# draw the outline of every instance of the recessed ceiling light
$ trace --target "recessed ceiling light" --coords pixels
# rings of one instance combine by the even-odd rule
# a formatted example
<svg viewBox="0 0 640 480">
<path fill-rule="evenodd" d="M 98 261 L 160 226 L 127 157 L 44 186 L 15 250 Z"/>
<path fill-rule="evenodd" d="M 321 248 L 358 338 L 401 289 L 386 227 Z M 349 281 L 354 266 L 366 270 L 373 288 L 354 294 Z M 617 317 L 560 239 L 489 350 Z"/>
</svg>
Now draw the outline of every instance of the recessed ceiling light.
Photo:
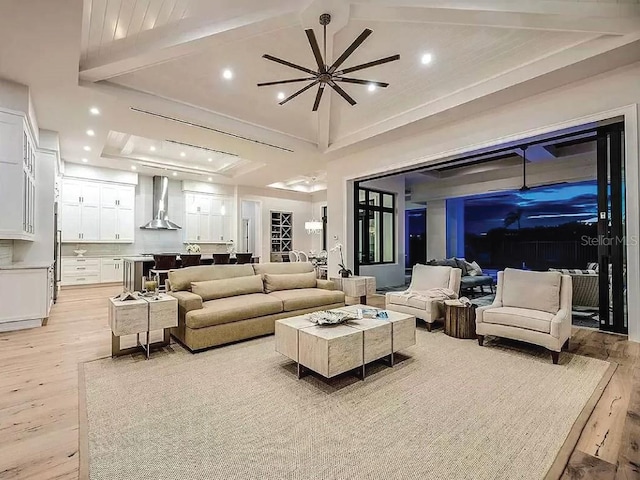
<svg viewBox="0 0 640 480">
<path fill-rule="evenodd" d="M 208 158 L 208 161 L 211 162 L 214 160 L 212 158 Z"/>
<path fill-rule="evenodd" d="M 137 168 L 134 164 L 133 166 L 132 164 L 131 169 L 135 171 L 136 169 L 137 171 Z"/>
<path fill-rule="evenodd" d="M 225 69 L 223 72 L 223 78 L 229 80 L 233 78 L 233 72 L 229 69 Z"/>
<path fill-rule="evenodd" d="M 371 92 L 375 91 L 376 89 L 376 85 L 374 84 L 369 84 L 368 87 L 368 91 Z"/>
<path fill-rule="evenodd" d="M 181 152 L 180 155 L 181 157 L 185 157 L 186 155 L 186 153 L 185 152 Z"/>
<path fill-rule="evenodd" d="M 173 172 L 173 176 L 177 176 L 177 172 Z"/>
<path fill-rule="evenodd" d="M 284 92 L 279 92 L 277 96 L 278 100 L 284 100 L 285 98 L 286 97 Z"/>
<path fill-rule="evenodd" d="M 84 163 L 88 163 L 88 159 L 86 158 L 82 158 L 82 162 Z"/>
<path fill-rule="evenodd" d="M 96 107 L 91 107 L 90 110 L 89 110 L 92 115 L 98 115 L 100 114 L 100 110 Z"/>
<path fill-rule="evenodd" d="M 87 135 L 92 137 L 95 136 L 95 131 L 91 129 L 88 129 L 86 132 Z"/>
<path fill-rule="evenodd" d="M 90 152 L 91 151 L 91 147 L 89 146 L 85 146 L 83 147 L 84 151 Z"/>
<path fill-rule="evenodd" d="M 212 177 L 208 177 L 208 181 L 212 181 Z"/>
<path fill-rule="evenodd" d="M 151 147 L 150 145 L 150 151 L 154 152 L 155 150 L 156 152 L 156 147 L 152 145 Z"/>
<path fill-rule="evenodd" d="M 432 54 L 428 53 L 425 53 L 421 58 L 421 63 L 425 65 L 431 63 L 432 59 L 433 59 Z"/>
</svg>

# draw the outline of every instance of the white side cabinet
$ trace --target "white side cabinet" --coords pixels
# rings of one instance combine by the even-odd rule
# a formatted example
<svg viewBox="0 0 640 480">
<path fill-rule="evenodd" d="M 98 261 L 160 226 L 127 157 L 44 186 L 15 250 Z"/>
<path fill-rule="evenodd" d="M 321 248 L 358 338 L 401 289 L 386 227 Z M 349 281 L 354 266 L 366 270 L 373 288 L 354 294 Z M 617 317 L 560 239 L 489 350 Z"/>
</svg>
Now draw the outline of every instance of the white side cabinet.
<svg viewBox="0 0 640 480">
<path fill-rule="evenodd" d="M 218 195 L 199 193 L 191 193 L 185 193 L 185 242 L 194 243 L 215 243 L 228 241 L 230 239 L 231 221 L 231 214 L 230 209 L 231 201 L 226 197 Z"/>
<path fill-rule="evenodd" d="M 112 184 L 74 179 L 64 179 L 62 184 L 61 205 L 61 219 L 62 241 L 69 243 L 133 243 L 135 235 L 135 212 L 134 208 L 135 200 L 135 187 L 131 185 Z"/>
<path fill-rule="evenodd" d="M 101 283 L 101 258 L 63 257 L 61 263 L 62 268 L 61 273 L 61 286 L 73 285 L 94 284 Z"/>
<path fill-rule="evenodd" d="M 23 114 L 0 111 L 0 204 L 12 207 L 5 208 L 0 216 L 0 238 L 9 239 L 33 240 L 36 229 L 35 221 L 36 189 L 36 143 L 26 120 Z"/>
</svg>

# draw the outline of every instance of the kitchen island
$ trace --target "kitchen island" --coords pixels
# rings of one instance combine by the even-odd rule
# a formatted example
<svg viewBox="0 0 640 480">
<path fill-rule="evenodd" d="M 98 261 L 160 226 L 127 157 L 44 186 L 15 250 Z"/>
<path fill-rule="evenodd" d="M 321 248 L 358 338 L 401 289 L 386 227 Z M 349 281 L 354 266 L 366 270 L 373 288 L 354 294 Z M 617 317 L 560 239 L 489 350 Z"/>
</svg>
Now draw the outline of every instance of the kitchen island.
<svg viewBox="0 0 640 480">
<path fill-rule="evenodd" d="M 149 271 L 155 265 L 153 255 L 138 255 L 140 256 L 123 257 L 123 279 L 125 291 L 142 291 L 142 277 L 149 277 Z M 213 254 L 201 254 L 201 261 L 205 265 L 213 263 Z M 259 263 L 260 257 L 253 256 L 252 263 Z M 235 263 L 235 258 L 232 254 L 231 263 Z M 180 254 L 178 254 L 178 268 L 180 265 Z"/>
</svg>

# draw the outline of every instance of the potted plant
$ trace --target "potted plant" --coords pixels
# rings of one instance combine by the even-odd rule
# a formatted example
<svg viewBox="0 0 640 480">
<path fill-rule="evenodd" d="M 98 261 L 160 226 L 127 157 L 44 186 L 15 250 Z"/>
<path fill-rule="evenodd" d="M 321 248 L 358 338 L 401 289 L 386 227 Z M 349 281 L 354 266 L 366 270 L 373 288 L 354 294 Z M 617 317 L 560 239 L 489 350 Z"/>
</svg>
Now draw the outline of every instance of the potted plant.
<svg viewBox="0 0 640 480">
<path fill-rule="evenodd" d="M 330 251 L 333 252 L 338 251 L 340 254 L 340 263 L 338 264 L 340 268 L 338 273 L 344 278 L 348 278 L 352 275 L 352 271 L 346 267 L 343 255 L 342 244 L 338 242 Z"/>
</svg>

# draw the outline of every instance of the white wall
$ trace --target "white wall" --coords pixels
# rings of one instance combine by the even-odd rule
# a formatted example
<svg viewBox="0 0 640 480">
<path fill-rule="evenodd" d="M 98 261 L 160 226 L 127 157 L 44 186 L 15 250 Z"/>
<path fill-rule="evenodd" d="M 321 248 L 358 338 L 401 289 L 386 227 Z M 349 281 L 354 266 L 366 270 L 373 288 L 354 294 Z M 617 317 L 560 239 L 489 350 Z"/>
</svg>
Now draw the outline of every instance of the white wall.
<svg viewBox="0 0 640 480">
<path fill-rule="evenodd" d="M 0 265 L 7 265 L 12 263 L 13 251 L 13 240 L 0 240 Z"/>
<path fill-rule="evenodd" d="M 379 145 L 332 161 L 328 167 L 329 233 L 348 241 L 353 219 L 348 214 L 349 197 L 347 193 L 350 180 L 406 167 L 429 163 L 441 158 L 503 143 L 624 114 L 626 123 L 627 227 L 627 235 L 639 237 L 640 233 L 639 218 L 640 206 L 638 190 L 639 177 L 638 162 L 638 116 L 640 63 L 559 88 L 475 115 L 468 116 L 458 121 L 423 130 L 421 134 L 402 136 L 402 129 L 380 140 Z M 637 246 L 627 246 L 628 268 L 628 290 L 629 312 L 640 311 L 640 252 Z M 640 342 L 640 317 L 633 314 L 629 318 L 629 339 Z M 335 258 L 330 257 L 329 269 L 335 269 Z M 352 248 L 346 248 L 352 258 Z"/>
<path fill-rule="evenodd" d="M 396 198 L 396 209 L 395 218 L 396 226 L 395 235 L 396 253 L 395 262 L 391 264 L 373 265 L 360 267 L 360 275 L 367 276 L 376 276 L 376 287 L 384 287 L 404 285 L 405 281 L 405 182 L 404 176 L 396 176 L 371 181 L 363 182 L 360 187 L 367 188 L 371 188 L 395 194 Z M 351 269 L 354 263 L 349 263 Z"/>
</svg>

